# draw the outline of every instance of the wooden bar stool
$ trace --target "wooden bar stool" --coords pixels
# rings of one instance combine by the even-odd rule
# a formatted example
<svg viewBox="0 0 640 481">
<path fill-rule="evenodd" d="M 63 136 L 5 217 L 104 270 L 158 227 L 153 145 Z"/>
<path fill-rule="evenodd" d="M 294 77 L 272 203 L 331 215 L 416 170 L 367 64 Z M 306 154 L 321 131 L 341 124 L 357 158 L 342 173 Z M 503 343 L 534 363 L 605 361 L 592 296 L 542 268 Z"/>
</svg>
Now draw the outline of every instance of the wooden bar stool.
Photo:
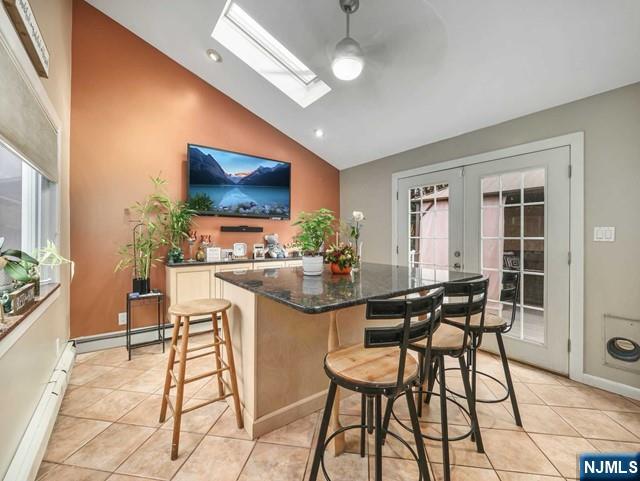
<svg viewBox="0 0 640 481">
<path fill-rule="evenodd" d="M 237 424 L 239 429 L 243 428 L 243 421 L 238 391 L 235 367 L 227 311 L 232 306 L 229 301 L 222 299 L 200 299 L 170 306 L 168 311 L 174 320 L 174 325 L 167 367 L 159 422 L 165 422 L 167 407 L 171 409 L 174 418 L 171 457 L 172 461 L 177 458 L 178 454 L 181 420 L 183 414 L 224 399 L 233 396 Z M 184 391 L 184 385 L 210 376 L 216 376 L 219 390 L 219 397 L 183 409 Z M 188 349 L 190 319 L 195 316 L 211 315 L 213 324 L 213 343 L 207 344 Z M 214 355 L 216 369 L 186 378 L 186 362 L 203 356 Z M 175 405 L 171 402 L 169 390 L 176 386 L 176 394 Z M 220 314 L 223 333 L 221 338 L 218 328 L 218 314 Z M 224 371 L 229 371 L 230 386 L 222 375 Z M 225 347 L 227 362 L 223 359 L 221 346 Z M 174 373 L 174 367 L 178 363 L 178 374 Z M 181 333 L 182 337 L 178 347 L 178 340 Z M 182 325 L 182 333 L 179 332 Z"/>
</svg>

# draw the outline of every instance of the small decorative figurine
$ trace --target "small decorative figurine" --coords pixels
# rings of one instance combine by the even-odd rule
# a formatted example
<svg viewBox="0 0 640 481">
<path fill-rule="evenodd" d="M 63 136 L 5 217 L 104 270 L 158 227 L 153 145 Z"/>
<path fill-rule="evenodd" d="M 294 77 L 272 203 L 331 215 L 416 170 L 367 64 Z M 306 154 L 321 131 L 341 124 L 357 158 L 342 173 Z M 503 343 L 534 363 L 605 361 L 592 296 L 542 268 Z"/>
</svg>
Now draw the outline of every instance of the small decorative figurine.
<svg viewBox="0 0 640 481">
<path fill-rule="evenodd" d="M 286 257 L 284 248 L 279 243 L 279 237 L 277 233 L 265 235 L 265 240 L 267 244 L 266 251 L 266 256 L 272 258 L 282 258 Z"/>
</svg>

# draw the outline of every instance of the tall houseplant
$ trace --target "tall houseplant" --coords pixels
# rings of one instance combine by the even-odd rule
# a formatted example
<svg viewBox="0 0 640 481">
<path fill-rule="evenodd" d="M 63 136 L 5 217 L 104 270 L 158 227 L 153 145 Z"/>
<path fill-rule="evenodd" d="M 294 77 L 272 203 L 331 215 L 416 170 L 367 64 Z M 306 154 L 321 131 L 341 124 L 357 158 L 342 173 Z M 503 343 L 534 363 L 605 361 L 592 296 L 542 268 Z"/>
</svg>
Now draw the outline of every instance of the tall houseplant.
<svg viewBox="0 0 640 481">
<path fill-rule="evenodd" d="M 197 213 L 188 204 L 180 201 L 172 201 L 168 198 L 165 205 L 166 211 L 162 216 L 162 224 L 165 234 L 166 240 L 169 246 L 168 259 L 171 262 L 176 263 L 184 261 L 184 255 L 182 249 L 183 240 L 188 239 L 193 217 Z"/>
<path fill-rule="evenodd" d="M 299 227 L 300 231 L 296 237 L 295 242 L 302 253 L 303 271 L 305 275 L 321 275 L 323 268 L 323 259 L 321 252 L 323 246 L 325 242 L 334 232 L 334 228 L 335 218 L 332 211 L 328 209 L 323 208 L 313 212 L 301 212 L 297 220 L 293 225 Z"/>
<path fill-rule="evenodd" d="M 118 253 L 121 258 L 116 267 L 116 271 L 132 267 L 133 291 L 145 294 L 150 291 L 150 278 L 151 268 L 162 259 L 157 253 L 160 248 L 167 243 L 164 230 L 162 226 L 162 217 L 166 212 L 166 206 L 168 199 L 165 190 L 166 181 L 160 177 L 151 177 L 154 191 L 143 200 L 134 204 L 131 209 L 137 216 L 137 223 L 133 230 L 133 237 L 132 241 L 120 247 Z"/>
</svg>

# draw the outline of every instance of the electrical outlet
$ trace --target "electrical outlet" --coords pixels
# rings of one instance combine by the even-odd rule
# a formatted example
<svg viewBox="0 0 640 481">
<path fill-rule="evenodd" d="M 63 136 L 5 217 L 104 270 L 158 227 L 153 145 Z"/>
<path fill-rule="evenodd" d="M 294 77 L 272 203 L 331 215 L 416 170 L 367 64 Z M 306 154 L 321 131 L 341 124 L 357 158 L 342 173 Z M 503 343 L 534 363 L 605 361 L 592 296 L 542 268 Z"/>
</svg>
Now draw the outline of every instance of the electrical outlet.
<svg viewBox="0 0 640 481">
<path fill-rule="evenodd" d="M 126 325 L 127 321 L 127 313 L 125 312 L 120 312 L 118 315 L 118 325 Z"/>
</svg>

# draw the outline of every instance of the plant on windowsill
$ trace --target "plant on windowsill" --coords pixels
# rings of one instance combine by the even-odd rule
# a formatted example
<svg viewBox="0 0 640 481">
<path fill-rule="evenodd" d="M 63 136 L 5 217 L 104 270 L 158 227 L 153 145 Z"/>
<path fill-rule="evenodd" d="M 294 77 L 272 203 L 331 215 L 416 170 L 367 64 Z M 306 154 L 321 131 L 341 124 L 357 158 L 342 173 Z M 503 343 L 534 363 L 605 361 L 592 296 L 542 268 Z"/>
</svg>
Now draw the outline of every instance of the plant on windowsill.
<svg viewBox="0 0 640 481">
<path fill-rule="evenodd" d="M 0 270 L 3 274 L 3 279 L 0 279 L 0 286 L 4 287 L 11 286 L 14 281 L 21 283 L 27 283 L 31 281 L 29 270 L 32 266 L 38 266 L 38 261 L 31 256 L 17 249 L 8 249 L 1 251 L 5 241 L 4 237 L 0 237 Z"/>
<path fill-rule="evenodd" d="M 332 274 L 343 275 L 350 274 L 352 267 L 357 263 L 357 257 L 352 246 L 348 244 L 340 244 L 338 245 L 334 244 L 329 247 L 325 253 L 325 259 L 330 265 Z"/>
<path fill-rule="evenodd" d="M 31 282 L 35 283 L 36 296 L 40 296 L 41 269 L 43 266 L 50 267 L 54 267 L 66 264 L 73 264 L 73 261 L 67 259 L 60 254 L 56 246 L 52 241 L 48 240 L 45 247 L 36 250 L 33 257 L 38 261 L 38 265 L 31 265 L 29 268 L 29 273 L 31 277 Z"/>
<path fill-rule="evenodd" d="M 335 218 L 332 211 L 328 209 L 323 208 L 313 212 L 301 212 L 297 220 L 293 225 L 299 227 L 300 231 L 296 237 L 295 242 L 302 254 L 303 268 L 304 275 L 321 275 L 323 270 L 323 257 L 321 253 L 324 243 L 334 232 L 334 228 Z"/>
</svg>

